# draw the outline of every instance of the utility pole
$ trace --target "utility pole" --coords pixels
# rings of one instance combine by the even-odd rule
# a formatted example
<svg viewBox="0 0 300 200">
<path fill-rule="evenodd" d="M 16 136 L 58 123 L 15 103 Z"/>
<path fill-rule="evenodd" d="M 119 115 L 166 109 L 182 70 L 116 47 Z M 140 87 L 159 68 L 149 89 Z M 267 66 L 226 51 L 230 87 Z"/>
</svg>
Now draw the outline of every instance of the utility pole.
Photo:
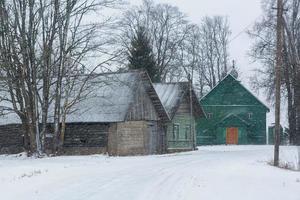
<svg viewBox="0 0 300 200">
<path fill-rule="evenodd" d="M 283 63 L 282 53 L 283 51 L 283 0 L 277 0 L 277 46 L 276 53 L 275 80 L 275 132 L 274 153 L 274 166 L 278 166 L 279 164 L 279 155 L 280 135 L 280 102 L 281 76 L 281 70 Z"/>
</svg>

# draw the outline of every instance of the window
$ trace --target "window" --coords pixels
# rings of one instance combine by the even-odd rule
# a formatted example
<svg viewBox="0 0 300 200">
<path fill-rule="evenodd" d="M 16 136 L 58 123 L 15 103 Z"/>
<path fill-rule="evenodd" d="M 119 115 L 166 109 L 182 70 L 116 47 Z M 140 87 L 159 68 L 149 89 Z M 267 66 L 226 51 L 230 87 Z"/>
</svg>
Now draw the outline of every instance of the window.
<svg viewBox="0 0 300 200">
<path fill-rule="evenodd" d="M 252 119 L 253 115 L 253 113 L 248 113 L 248 119 Z"/>
<path fill-rule="evenodd" d="M 213 115 L 213 113 L 207 113 L 207 115 L 208 119 L 212 119 Z"/>
<path fill-rule="evenodd" d="M 173 124 L 173 138 L 174 140 L 179 139 L 179 124 Z"/>
<path fill-rule="evenodd" d="M 185 140 L 189 140 L 191 136 L 191 125 L 189 124 L 185 126 Z"/>
</svg>

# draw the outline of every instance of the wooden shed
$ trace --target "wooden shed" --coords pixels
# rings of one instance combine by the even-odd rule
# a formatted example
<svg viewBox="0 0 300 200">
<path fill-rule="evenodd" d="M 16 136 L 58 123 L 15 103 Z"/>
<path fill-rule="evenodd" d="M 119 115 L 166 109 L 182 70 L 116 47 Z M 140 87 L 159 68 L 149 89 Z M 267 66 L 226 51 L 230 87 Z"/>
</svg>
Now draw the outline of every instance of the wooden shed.
<svg viewBox="0 0 300 200">
<path fill-rule="evenodd" d="M 140 155 L 161 153 L 165 152 L 166 146 L 164 124 L 168 122 L 169 118 L 155 90 L 147 73 L 142 71 L 131 71 L 133 72 L 97 74 L 91 80 L 89 89 L 91 91 L 89 96 L 75 105 L 72 112 L 67 116 L 65 137 L 64 140 L 63 153 L 68 154 L 81 154 L 108 153 L 111 155 L 133 155 L 142 154 Z M 3 130 L 7 130 L 10 126 L 13 128 L 17 126 L 11 126 L 12 121 L 6 120 L 0 128 L 0 138 L 6 134 Z M 52 132 L 50 122 L 47 137 L 51 139 Z M 11 146 L 20 145 L 19 140 L 15 140 Z M 12 133 L 18 137 L 20 131 L 15 131 Z M 2 143 L 7 143 L 4 141 L 0 141 L 0 148 Z"/>
<path fill-rule="evenodd" d="M 68 123 L 65 136 L 64 149 L 66 153 L 79 152 L 82 150 L 91 153 L 98 150 L 109 153 L 111 155 L 139 155 L 162 153 L 165 151 L 164 138 L 165 133 L 163 126 L 169 119 L 154 89 L 150 79 L 147 73 L 142 71 L 131 71 L 133 72 L 101 74 L 92 79 L 92 85 L 96 86 L 90 97 L 86 100 L 79 103 L 74 109 L 78 111 L 68 116 Z"/>
<path fill-rule="evenodd" d="M 188 82 L 179 82 L 177 83 L 160 83 L 154 84 L 155 89 L 163 105 L 166 110 L 171 121 L 167 125 L 167 148 L 168 152 L 183 151 L 194 150 L 196 146 L 196 135 L 195 128 L 196 120 L 201 118 L 205 118 L 205 114 L 201 107 L 199 102 L 193 89 L 188 86 L 190 86 Z"/>
<path fill-rule="evenodd" d="M 208 118 L 204 119 L 199 119 L 197 127 L 197 145 L 220 144 L 266 144 L 266 113 L 269 112 L 269 108 L 256 97 L 236 79 L 233 74 L 229 74 L 222 79 L 208 94 L 201 99 L 201 104 Z"/>
</svg>

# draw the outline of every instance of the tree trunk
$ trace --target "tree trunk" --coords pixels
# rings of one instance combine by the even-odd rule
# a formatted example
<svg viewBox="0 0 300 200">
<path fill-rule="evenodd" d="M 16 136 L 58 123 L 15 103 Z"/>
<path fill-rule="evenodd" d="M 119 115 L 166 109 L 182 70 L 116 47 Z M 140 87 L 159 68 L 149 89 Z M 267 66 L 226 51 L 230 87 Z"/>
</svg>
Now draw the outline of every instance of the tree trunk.
<svg viewBox="0 0 300 200">
<path fill-rule="evenodd" d="M 62 117 L 61 128 L 59 140 L 59 149 L 62 150 L 64 142 L 65 133 L 66 125 L 66 114 L 64 113 Z"/>
<path fill-rule="evenodd" d="M 300 146 L 297 147 L 298 151 L 298 169 L 300 172 Z"/>
<path fill-rule="evenodd" d="M 296 126 L 296 121 L 294 103 L 294 99 L 293 84 L 291 74 L 292 74 L 290 70 L 291 65 L 288 58 L 288 55 L 286 43 L 284 43 L 284 64 L 285 62 L 283 73 L 284 71 L 284 75 L 285 87 L 287 91 L 287 97 L 288 109 L 288 113 L 289 133 L 289 143 L 291 144 L 295 144 Z"/>
<path fill-rule="evenodd" d="M 300 145 L 300 78 L 299 80 L 300 76 L 300 72 L 299 72 L 300 70 L 298 70 L 298 72 L 296 76 L 295 92 L 295 109 L 296 121 L 295 119 L 296 123 L 296 145 Z"/>
</svg>

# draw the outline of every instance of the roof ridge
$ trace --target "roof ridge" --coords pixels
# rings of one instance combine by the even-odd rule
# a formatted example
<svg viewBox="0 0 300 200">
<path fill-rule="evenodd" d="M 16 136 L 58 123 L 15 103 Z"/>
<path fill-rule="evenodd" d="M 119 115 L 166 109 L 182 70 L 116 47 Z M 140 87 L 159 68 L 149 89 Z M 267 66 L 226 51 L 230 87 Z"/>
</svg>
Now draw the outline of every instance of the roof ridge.
<svg viewBox="0 0 300 200">
<path fill-rule="evenodd" d="M 220 85 L 220 83 L 222 83 L 227 77 L 231 76 L 234 80 L 238 82 L 241 87 L 242 85 L 242 89 L 243 88 L 248 92 L 260 103 L 265 107 L 266 107 L 269 112 L 271 110 L 260 100 L 247 88 L 240 82 L 242 81 L 240 81 L 231 74 L 229 72 L 225 77 L 218 82 L 208 93 L 201 98 L 200 97 L 200 101 L 202 100 L 210 94 L 216 87 Z"/>
<path fill-rule="evenodd" d="M 177 84 L 186 84 L 190 83 L 185 81 L 183 82 L 165 82 L 157 83 L 153 83 L 154 85 L 158 85 L 158 84 L 162 85 L 166 85 Z"/>
</svg>

